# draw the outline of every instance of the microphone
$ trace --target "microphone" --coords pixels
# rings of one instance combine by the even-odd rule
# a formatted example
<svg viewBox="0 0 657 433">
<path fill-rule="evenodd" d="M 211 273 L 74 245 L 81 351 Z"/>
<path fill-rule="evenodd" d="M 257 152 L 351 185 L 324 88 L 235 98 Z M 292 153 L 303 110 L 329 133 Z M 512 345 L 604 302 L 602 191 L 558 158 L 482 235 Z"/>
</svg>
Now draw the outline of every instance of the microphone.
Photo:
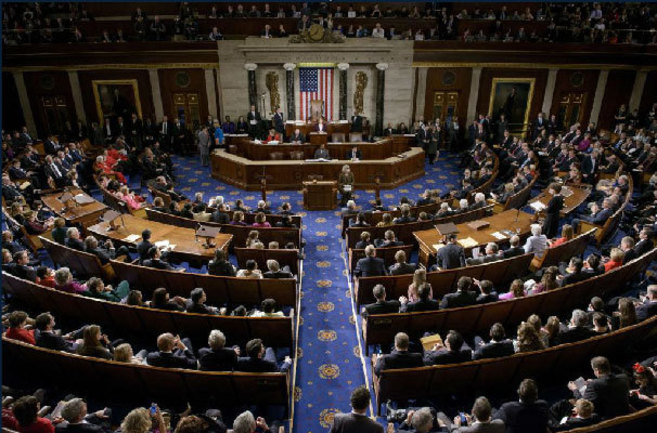
<svg viewBox="0 0 657 433">
<path fill-rule="evenodd" d="M 518 221 L 520 210 L 521 209 L 517 209 L 517 211 L 515 219 L 514 223 L 515 222 L 517 223 Z"/>
</svg>

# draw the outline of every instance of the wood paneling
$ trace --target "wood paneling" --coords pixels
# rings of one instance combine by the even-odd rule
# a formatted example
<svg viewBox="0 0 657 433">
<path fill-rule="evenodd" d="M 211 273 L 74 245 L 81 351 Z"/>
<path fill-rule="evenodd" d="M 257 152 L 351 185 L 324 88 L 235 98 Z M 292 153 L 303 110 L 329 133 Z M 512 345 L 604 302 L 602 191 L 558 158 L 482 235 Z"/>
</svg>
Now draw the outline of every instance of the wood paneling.
<svg viewBox="0 0 657 433">
<path fill-rule="evenodd" d="M 99 121 L 96 106 L 92 84 L 92 80 L 137 80 L 143 119 L 150 117 L 155 122 L 161 119 L 154 119 L 154 112 L 152 94 L 148 70 L 129 70 L 108 69 L 106 70 L 100 70 L 78 71 L 79 79 L 83 102 L 87 120 L 89 124 L 93 121 Z"/>
<path fill-rule="evenodd" d="M 634 70 L 612 70 L 609 73 L 597 127 L 608 129 L 614 127 L 614 117 L 621 104 L 628 104 L 634 84 L 636 73 Z"/>
<path fill-rule="evenodd" d="M 472 72 L 471 68 L 429 68 L 427 72 L 427 76 L 425 96 L 424 119 L 427 120 L 432 119 L 433 115 L 434 97 L 435 92 L 439 91 L 452 92 L 459 92 L 459 99 L 457 109 L 457 115 L 461 120 L 461 124 L 464 124 L 467 112 L 467 106 L 470 90 Z M 454 74 L 453 81 L 451 84 L 450 74 Z"/>
<path fill-rule="evenodd" d="M 497 68 L 483 68 L 479 85 L 479 92 L 477 104 L 477 113 L 483 113 L 488 114 L 489 110 L 492 82 L 494 78 L 534 78 L 535 82 L 533 96 L 530 107 L 528 122 L 530 122 L 537 117 L 538 112 L 541 111 L 545 90 L 548 72 L 548 69 L 519 69 Z"/>
<path fill-rule="evenodd" d="M 18 94 L 13 75 L 8 72 L 2 72 L 2 128 L 6 131 L 17 130 L 25 125 L 24 114 L 20 103 Z"/>
<path fill-rule="evenodd" d="M 173 101 L 173 95 L 177 93 L 197 93 L 199 96 L 199 109 L 201 122 L 206 121 L 208 114 L 208 106 L 204 70 L 200 69 L 162 69 L 158 71 L 160 83 L 160 88 L 163 104 L 164 114 L 169 116 L 170 121 L 176 117 Z M 177 78 L 180 73 L 186 73 L 189 78 L 189 84 L 183 87 L 179 83 Z"/>
<path fill-rule="evenodd" d="M 46 114 L 42 107 L 42 97 L 63 97 L 67 108 L 67 119 L 72 122 L 76 121 L 75 113 L 76 113 L 67 72 L 47 70 L 38 72 L 25 72 L 24 75 L 25 84 L 34 118 L 40 138 L 49 133 L 57 133 L 60 131 L 51 130 L 47 130 L 48 123 L 46 118 Z"/>
<path fill-rule="evenodd" d="M 653 103 L 657 103 L 657 71 L 650 71 L 647 76 L 645 86 L 642 95 L 639 112 L 642 116 L 649 110 Z"/>
<path fill-rule="evenodd" d="M 549 119 L 549 114 L 558 114 L 561 97 L 566 94 L 572 92 L 582 92 L 586 94 L 585 101 L 582 108 L 584 114 L 581 123 L 588 123 L 590 118 L 590 114 L 599 75 L 599 70 L 579 70 L 563 69 L 558 71 L 554 90 L 553 101 L 550 113 L 545 113 Z M 581 81 L 577 78 L 581 75 Z"/>
</svg>

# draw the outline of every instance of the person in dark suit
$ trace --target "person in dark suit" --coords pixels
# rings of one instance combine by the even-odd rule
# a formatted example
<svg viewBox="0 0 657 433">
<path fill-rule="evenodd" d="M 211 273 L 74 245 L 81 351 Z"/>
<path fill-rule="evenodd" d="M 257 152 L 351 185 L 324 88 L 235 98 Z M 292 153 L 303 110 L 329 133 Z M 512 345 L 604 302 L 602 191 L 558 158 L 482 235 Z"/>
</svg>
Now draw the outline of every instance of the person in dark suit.
<svg viewBox="0 0 657 433">
<path fill-rule="evenodd" d="M 479 287 L 480 293 L 476 299 L 476 304 L 483 304 L 498 301 L 499 297 L 497 292 L 494 290 L 493 283 L 489 280 L 474 280 L 475 285 Z"/>
<path fill-rule="evenodd" d="M 543 232 L 548 238 L 552 239 L 557 235 L 560 217 L 560 213 L 564 206 L 564 198 L 561 194 L 561 185 L 553 182 L 549 187 L 549 192 L 552 196 L 548 203 L 547 207 L 544 209 L 545 213 L 545 219 L 543 225 Z"/>
<path fill-rule="evenodd" d="M 375 366 L 374 371 L 377 376 L 384 370 L 393 369 L 420 367 L 424 366 L 421 353 L 412 353 L 408 351 L 409 347 L 409 337 L 406 333 L 400 332 L 394 336 L 394 346 L 395 348 L 390 354 L 375 356 Z"/>
<path fill-rule="evenodd" d="M 559 344 L 572 343 L 590 338 L 596 335 L 596 333 L 588 327 L 588 316 L 583 310 L 576 309 L 572 313 L 568 329 L 560 333 L 558 339 Z"/>
<path fill-rule="evenodd" d="M 370 245 L 374 245 L 372 240 L 371 239 L 371 234 L 367 231 L 363 231 L 365 232 L 361 232 L 360 239 L 360 240 L 356 242 L 355 247 L 355 249 L 364 249 L 368 246 Z"/>
<path fill-rule="evenodd" d="M 574 382 L 568 382 L 568 388 L 572 391 L 575 398 L 583 398 L 592 402 L 599 416 L 606 419 L 624 415 L 630 412 L 629 393 L 629 380 L 627 376 L 623 374 L 612 374 L 610 364 L 607 358 L 599 356 L 591 359 L 591 366 L 593 370 L 595 378 L 587 383 L 584 393 L 582 394 Z"/>
<path fill-rule="evenodd" d="M 387 275 L 387 271 L 383 259 L 376 258 L 376 251 L 374 246 L 370 245 L 365 248 L 365 258 L 361 259 L 358 261 L 354 271 L 354 276 L 357 278 L 362 277 Z"/>
<path fill-rule="evenodd" d="M 152 232 L 148 229 L 144 229 L 141 236 L 142 240 L 137 244 L 137 251 L 139 255 L 139 259 L 140 263 L 149 258 L 148 255 L 149 250 L 155 245 L 150 242 Z"/>
<path fill-rule="evenodd" d="M 473 354 L 473 360 L 488 358 L 494 358 L 514 355 L 515 350 L 512 341 L 506 338 L 504 327 L 500 323 L 496 323 L 491 326 L 489 333 L 490 339 L 489 343 L 485 343 L 481 338 L 475 336 L 475 350 Z"/>
<path fill-rule="evenodd" d="M 383 433 L 384 430 L 382 425 L 371 419 L 366 415 L 371 399 L 370 391 L 364 386 L 360 386 L 353 391 L 350 398 L 352 409 L 351 413 L 337 413 L 334 418 L 334 421 L 329 433 Z"/>
<path fill-rule="evenodd" d="M 263 273 L 263 278 L 278 279 L 285 279 L 294 278 L 294 276 L 289 270 L 289 266 L 284 266 L 282 270 L 278 261 L 273 259 L 269 259 L 266 263 L 268 271 Z"/>
<path fill-rule="evenodd" d="M 64 421 L 57 423 L 55 433 L 108 433 L 112 431 L 109 421 L 111 416 L 111 410 L 107 408 L 89 414 L 86 402 L 81 398 L 71 398 L 62 406 L 61 415 Z"/>
<path fill-rule="evenodd" d="M 377 302 L 363 306 L 361 313 L 364 316 L 375 314 L 382 314 L 395 313 L 399 312 L 400 304 L 398 300 L 386 300 L 386 292 L 385 287 L 381 284 L 377 284 L 373 289 L 373 295 Z"/>
<path fill-rule="evenodd" d="M 75 352 L 77 345 L 73 342 L 68 341 L 54 330 L 55 324 L 55 319 L 50 313 L 46 312 L 38 315 L 35 320 L 35 325 L 37 330 L 35 334 L 36 346 L 54 350 L 65 351 L 71 353 Z"/>
<path fill-rule="evenodd" d="M 167 152 L 171 151 L 171 146 L 173 135 L 172 124 L 168 120 L 168 116 L 164 115 L 163 118 L 158 127 L 158 131 L 159 141 L 164 148 Z"/>
<path fill-rule="evenodd" d="M 565 286 L 571 284 L 582 281 L 591 277 L 591 273 L 587 272 L 583 272 L 583 261 L 578 257 L 574 257 L 570 259 L 568 267 L 566 269 L 567 273 L 563 276 L 558 276 L 557 278 L 561 286 Z"/>
<path fill-rule="evenodd" d="M 261 339 L 253 339 L 246 343 L 246 350 L 247 356 L 238 358 L 237 364 L 235 368 L 236 371 L 253 372 L 287 372 L 292 364 L 290 357 L 286 356 L 283 364 L 279 367 L 276 360 L 275 354 L 272 348 L 265 348 Z"/>
<path fill-rule="evenodd" d="M 485 249 L 485 255 L 480 255 L 476 258 L 470 258 L 466 259 L 466 265 L 471 266 L 488 263 L 504 259 L 503 252 L 499 251 L 499 246 L 494 242 L 489 242 Z"/>
<path fill-rule="evenodd" d="M 357 145 L 354 145 L 351 150 L 346 153 L 345 155 L 345 159 L 350 160 L 361 160 L 362 158 L 362 154 Z"/>
<path fill-rule="evenodd" d="M 223 224 L 230 224 L 230 216 L 227 211 L 226 205 L 223 203 L 218 206 L 216 211 L 212 213 L 211 217 L 211 221 L 216 223 Z"/>
<path fill-rule="evenodd" d="M 301 144 L 305 143 L 305 138 L 304 134 L 299 131 L 301 130 L 297 128 L 291 136 L 289 141 L 294 144 Z"/>
<path fill-rule="evenodd" d="M 13 265 L 14 266 L 8 267 L 3 266 L 3 269 L 7 271 L 16 277 L 35 282 L 37 277 L 35 268 L 29 265 L 29 258 L 28 254 L 26 250 L 16 252 L 13 255 Z"/>
<path fill-rule="evenodd" d="M 591 209 L 592 213 L 588 216 L 580 216 L 580 218 L 573 218 L 572 224 L 574 228 L 576 233 L 578 232 L 579 223 L 582 221 L 597 225 L 603 225 L 609 217 L 611 217 L 614 212 L 612 208 L 612 201 L 608 198 L 604 198 L 602 204 L 602 209 L 600 209 L 596 203 L 593 204 Z"/>
<path fill-rule="evenodd" d="M 363 120 L 362 115 L 361 117 L 359 113 L 355 112 L 351 119 L 351 123 L 350 130 L 352 132 L 362 132 L 363 130 Z"/>
<path fill-rule="evenodd" d="M 450 364 L 470 361 L 472 358 L 472 351 L 469 346 L 466 345 L 462 336 L 457 331 L 451 330 L 445 339 L 444 345 L 440 343 L 436 343 L 431 351 L 425 351 L 423 358 L 424 365 L 433 365 Z"/>
<path fill-rule="evenodd" d="M 438 250 L 436 257 L 437 262 L 436 264 L 439 269 L 451 269 L 465 266 L 465 256 L 463 247 L 458 244 L 456 234 L 449 234 L 447 237 L 447 244 Z"/>
<path fill-rule="evenodd" d="M 458 279 L 456 292 L 446 294 L 440 302 L 440 309 L 462 307 L 476 304 L 477 293 L 470 290 L 473 285 L 473 281 L 471 277 L 463 276 Z"/>
<path fill-rule="evenodd" d="M 247 114 L 247 119 L 249 135 L 252 137 L 255 137 L 259 135 L 260 123 L 262 119 L 260 113 L 256 109 L 255 105 L 251 105 L 250 110 Z"/>
<path fill-rule="evenodd" d="M 170 264 L 162 259 L 162 254 L 157 246 L 152 246 L 148 253 L 149 258 L 143 261 L 142 264 L 143 266 L 150 267 L 158 269 L 171 270 L 177 270 Z"/>
<path fill-rule="evenodd" d="M 402 246 L 403 242 L 397 240 L 394 231 L 388 229 L 384 234 L 384 239 L 374 239 L 374 245 L 378 248 L 386 248 L 391 247 Z"/>
<path fill-rule="evenodd" d="M 590 426 L 599 423 L 601 420 L 599 416 L 594 411 L 594 405 L 588 400 L 581 398 L 576 401 L 570 416 L 565 417 L 566 419 L 556 425 L 552 425 L 549 429 L 553 432 L 565 431 L 577 428 Z"/>
<path fill-rule="evenodd" d="M 545 433 L 547 430 L 549 415 L 549 408 L 546 402 L 542 400 L 538 400 L 538 389 L 535 381 L 531 379 L 525 379 L 520 384 L 518 389 L 519 401 L 515 401 L 504 403 L 494 414 L 493 418 L 502 420 L 505 424 L 507 433 Z"/>
<path fill-rule="evenodd" d="M 651 239 L 652 237 L 652 232 L 649 226 L 644 226 L 639 233 L 639 241 L 635 245 L 633 249 L 636 255 L 636 257 L 640 257 L 654 248 L 654 245 Z"/>
<path fill-rule="evenodd" d="M 221 276 L 230 276 L 234 277 L 236 274 L 236 270 L 234 266 L 227 260 L 225 252 L 221 249 L 217 248 L 215 251 L 214 259 L 209 262 L 207 266 L 208 274 L 212 275 Z"/>
<path fill-rule="evenodd" d="M 148 365 L 166 368 L 174 368 L 197 369 L 197 361 L 191 349 L 191 344 L 186 340 L 184 343 L 179 337 L 169 333 L 165 333 L 158 336 L 157 342 L 158 352 L 152 352 L 147 355 L 146 360 Z"/>
<path fill-rule="evenodd" d="M 397 262 L 389 267 L 389 271 L 390 275 L 396 275 L 411 274 L 415 272 L 417 265 L 405 262 L 407 261 L 406 253 L 402 250 L 400 250 L 395 253 L 395 261 Z"/>
<path fill-rule="evenodd" d="M 635 306 L 637 321 L 642 321 L 653 316 L 657 315 L 657 285 L 653 284 L 647 287 L 647 293 L 645 298 L 642 302 Z"/>
<path fill-rule="evenodd" d="M 201 288 L 195 288 L 190 292 L 190 296 L 185 305 L 185 311 L 189 313 L 193 313 L 211 315 L 215 315 L 219 313 L 218 308 L 205 305 L 207 298 L 205 291 Z"/>
<path fill-rule="evenodd" d="M 70 227 L 67 231 L 65 241 L 65 245 L 69 248 L 74 249 L 80 251 L 85 251 L 85 244 L 80 238 L 79 230 L 75 227 Z"/>
<path fill-rule="evenodd" d="M 430 295 L 432 291 L 431 285 L 428 282 L 418 288 L 418 300 L 414 302 L 408 302 L 407 298 L 402 296 L 400 299 L 401 303 L 400 312 L 409 312 L 432 311 L 440 309 L 440 303 L 434 299 L 430 299 Z"/>
<path fill-rule="evenodd" d="M 129 249 L 125 246 L 120 246 L 119 249 L 115 249 L 110 239 L 105 242 L 105 247 L 101 247 L 97 239 L 93 236 L 87 236 L 84 241 L 85 245 L 85 251 L 98 257 L 103 265 L 108 264 L 110 260 L 122 255 L 129 257 Z"/>
<path fill-rule="evenodd" d="M 272 123 L 275 130 L 277 132 L 282 136 L 280 137 L 284 137 L 285 131 L 285 126 L 283 116 L 280 107 L 276 107 L 275 113 L 274 114 L 272 118 Z"/>
<path fill-rule="evenodd" d="M 503 254 L 504 258 L 509 258 L 525 254 L 524 249 L 520 245 L 520 240 L 519 236 L 515 235 L 510 238 L 510 246 L 507 250 L 503 250 Z"/>
<path fill-rule="evenodd" d="M 220 330 L 212 330 L 209 335 L 208 340 L 209 347 L 200 349 L 198 353 L 200 369 L 206 371 L 232 371 L 237 364 L 237 358 L 239 354 L 239 348 L 225 348 L 226 337 Z"/>
</svg>

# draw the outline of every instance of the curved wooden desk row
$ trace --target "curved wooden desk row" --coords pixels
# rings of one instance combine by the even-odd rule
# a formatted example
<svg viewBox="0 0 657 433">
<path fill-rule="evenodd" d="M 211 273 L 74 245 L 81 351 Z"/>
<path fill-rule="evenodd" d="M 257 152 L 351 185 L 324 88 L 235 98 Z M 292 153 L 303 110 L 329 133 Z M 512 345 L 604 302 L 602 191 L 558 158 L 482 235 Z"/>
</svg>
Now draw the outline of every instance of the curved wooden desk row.
<svg viewBox="0 0 657 433">
<path fill-rule="evenodd" d="M 413 245 L 403 245 L 399 246 L 382 248 L 376 248 L 376 257 L 383 259 L 386 267 L 387 268 L 396 263 L 395 256 L 398 251 L 402 251 L 406 254 L 407 260 L 409 260 L 413 249 Z M 349 268 L 349 272 L 353 273 L 359 260 L 365 257 L 365 249 L 348 249 L 349 258 L 348 262 Z"/>
<path fill-rule="evenodd" d="M 59 199 L 66 193 L 64 191 L 52 194 L 42 196 L 41 199 L 44 205 L 49 208 L 58 216 L 62 218 L 69 224 L 80 224 L 84 227 L 96 223 L 101 215 L 109 208 L 106 205 L 94 199 L 79 188 L 73 188 L 68 191 L 72 196 L 81 196 L 90 202 L 83 204 L 79 204 L 73 200 L 69 200 L 66 204 Z"/>
<path fill-rule="evenodd" d="M 82 322 L 108 326 L 128 333 L 152 336 L 167 332 L 192 337 L 207 338 L 210 329 L 218 329 L 225 333 L 228 339 L 228 345 L 242 344 L 254 338 L 261 338 L 267 346 L 293 348 L 294 313 L 289 317 L 243 317 L 210 315 L 162 310 L 94 299 L 49 288 L 14 276 L 3 271 L 3 290 L 14 298 L 40 311 L 49 311 L 57 316 L 76 319 Z"/>
<path fill-rule="evenodd" d="M 639 432 L 647 432 L 654 428 L 654 424 L 657 419 L 657 406 L 653 405 L 630 414 L 613 418 L 588 427 L 584 427 L 568 430 L 571 433 L 616 433 Z"/>
<path fill-rule="evenodd" d="M 267 246 L 270 241 L 275 241 L 279 242 L 279 246 L 283 247 L 289 242 L 293 242 L 296 248 L 299 248 L 301 244 L 301 228 L 288 228 L 278 227 L 260 228 L 256 227 L 227 224 L 221 224 L 210 222 L 206 222 L 202 225 L 217 227 L 221 227 L 221 232 L 218 236 L 230 236 L 230 247 L 232 248 L 245 246 L 248 235 L 251 231 L 256 230 L 259 232 L 259 239 Z M 200 223 L 195 220 L 157 211 L 150 209 L 146 209 L 146 213 L 148 220 L 145 224 L 153 223 L 165 225 L 168 227 L 177 228 L 179 227 L 189 232 L 193 232 Z M 214 249 L 206 250 L 214 254 Z M 194 233 L 190 234 L 193 243 Z"/>
<path fill-rule="evenodd" d="M 386 227 L 348 227 L 346 230 L 346 249 L 353 248 L 360 239 L 361 233 L 365 231 L 370 232 L 372 239 L 383 238 L 386 230 L 394 230 L 397 240 L 404 242 L 406 244 L 416 244 L 417 240 L 413 233 L 422 230 L 432 230 L 437 233 L 434 227 L 438 224 L 442 224 L 451 222 L 456 224 L 468 221 L 472 221 L 483 218 L 493 210 L 493 204 L 485 207 L 458 214 L 452 215 L 434 220 L 426 221 L 418 221 L 410 223 L 400 224 L 396 224 Z"/>
<path fill-rule="evenodd" d="M 370 226 L 374 226 L 383 220 L 383 215 L 390 213 L 393 219 L 401 215 L 401 211 L 397 209 L 381 212 L 364 209 L 360 211 L 363 215 L 365 220 Z M 425 212 L 428 214 L 435 214 L 439 209 L 442 202 L 438 202 L 420 206 L 414 206 L 410 208 L 411 215 L 417 217 L 421 212 Z M 342 235 L 344 237 L 349 226 L 349 221 L 356 218 L 356 215 L 341 215 L 342 223 Z"/>
<path fill-rule="evenodd" d="M 225 303 L 233 305 L 256 305 L 266 298 L 274 298 L 279 306 L 296 306 L 298 293 L 296 279 L 247 279 L 243 278 L 214 276 L 205 274 L 185 273 L 156 269 L 113 260 L 109 265 L 101 266 L 97 257 L 91 254 L 75 250 L 41 237 L 42 242 L 55 263 L 61 266 L 68 266 L 79 275 L 88 276 L 103 276 L 109 281 L 127 280 L 134 288 L 144 291 L 147 298 L 154 290 L 160 287 L 167 288 L 171 296 L 179 295 L 187 298 L 193 288 L 200 287 L 205 289 L 208 303 L 212 305 L 221 305 Z M 111 275 L 106 274 L 107 268 L 111 269 Z"/>
<path fill-rule="evenodd" d="M 8 339 L 3 334 L 3 371 L 6 377 L 19 376 L 28 377 L 45 386 L 61 387 L 65 383 L 68 391 L 86 396 L 90 394 L 107 400 L 113 397 L 143 405 L 144 401 L 155 401 L 161 404 L 181 404 L 183 408 L 187 402 L 207 405 L 209 403 L 226 406 L 259 404 L 284 406 L 287 413 L 290 404 L 289 375 L 284 373 L 208 372 L 195 370 L 171 369 L 129 364 L 55 351 Z"/>
<path fill-rule="evenodd" d="M 466 335 L 477 333 L 486 333 L 494 323 L 499 322 L 505 325 L 513 325 L 525 320 L 532 314 L 538 314 L 544 317 L 569 311 L 575 308 L 580 308 L 588 304 L 593 296 L 604 296 L 615 293 L 636 275 L 642 272 L 657 256 L 657 248 L 621 267 L 592 278 L 543 293 L 486 304 L 417 313 L 396 313 L 370 316 L 362 320 L 362 329 L 366 347 L 375 344 L 390 344 L 397 332 L 407 332 L 410 336 L 415 337 L 428 330 L 448 331 L 452 328 Z"/>
<path fill-rule="evenodd" d="M 561 217 L 564 217 L 570 214 L 586 201 L 590 194 L 592 189 L 590 185 L 584 184 L 571 184 L 569 183 L 565 185 L 572 191 L 572 194 L 564 198 L 564 206 L 560 213 Z M 530 200 L 529 204 L 536 202 L 540 202 L 546 207 L 553 196 L 549 192 L 549 186 L 540 194 Z"/>
<path fill-rule="evenodd" d="M 639 341 L 657 327 L 657 317 L 653 317 L 640 323 L 610 333 L 574 343 L 565 344 L 534 352 L 519 353 L 508 357 L 478 360 L 465 363 L 402 369 L 384 370 L 378 378 L 373 372 L 373 381 L 378 415 L 382 403 L 388 400 L 425 399 L 441 395 L 462 394 L 474 391 L 482 393 L 497 387 L 508 387 L 512 384 L 516 384 L 529 376 L 538 379 L 545 378 L 553 381 L 556 376 L 560 378 L 572 371 L 572 367 L 579 367 L 587 363 L 594 356 L 605 355 Z"/>
<path fill-rule="evenodd" d="M 246 190 L 261 190 L 261 175 L 269 176 L 267 183 L 267 188 L 279 190 L 300 189 L 302 181 L 307 180 L 310 175 L 321 175 L 326 180 L 337 180 L 343 165 L 349 165 L 355 177 L 355 188 L 374 188 L 376 184 L 376 177 L 380 179 L 380 188 L 392 189 L 424 175 L 424 151 L 420 148 L 413 148 L 403 154 L 404 158 L 395 157 L 379 160 L 364 161 L 334 160 L 323 162 L 308 162 L 301 160 L 255 161 L 230 154 L 223 150 L 215 150 L 211 156 L 212 166 L 212 174 L 214 178 Z"/>
<path fill-rule="evenodd" d="M 271 154 L 275 152 L 282 153 L 284 160 L 297 159 L 313 159 L 316 151 L 321 145 L 315 143 L 293 144 L 288 143 L 274 144 L 267 144 L 259 143 L 249 140 L 240 140 L 235 143 L 237 155 L 253 161 L 264 161 L 274 159 Z M 345 142 L 344 137 L 341 143 L 336 143 L 327 143 L 326 148 L 329 152 L 330 157 L 336 159 L 347 159 L 346 155 L 352 150 L 353 146 L 358 146 L 364 161 L 377 160 L 382 160 L 399 154 L 409 150 L 409 143 L 404 140 L 387 138 L 373 143 L 367 142 Z M 293 157 L 295 153 L 298 153 L 298 157 Z"/>
<path fill-rule="evenodd" d="M 538 176 L 535 176 L 527 185 L 515 194 L 508 198 L 505 203 L 500 203 L 496 202 L 494 210 L 496 213 L 500 213 L 510 209 L 519 209 L 525 205 L 531 194 L 532 188 L 538 179 Z"/>
</svg>

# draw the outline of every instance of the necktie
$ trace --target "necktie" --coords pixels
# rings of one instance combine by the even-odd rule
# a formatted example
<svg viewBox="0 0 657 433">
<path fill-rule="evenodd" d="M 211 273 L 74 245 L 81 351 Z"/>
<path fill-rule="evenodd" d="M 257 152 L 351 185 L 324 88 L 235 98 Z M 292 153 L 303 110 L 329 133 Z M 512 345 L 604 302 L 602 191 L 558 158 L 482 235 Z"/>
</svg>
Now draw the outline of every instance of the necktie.
<svg viewBox="0 0 657 433">
<path fill-rule="evenodd" d="M 57 178 L 60 178 L 62 176 L 61 173 L 56 165 L 53 162 L 51 166 L 56 175 Z"/>
</svg>

